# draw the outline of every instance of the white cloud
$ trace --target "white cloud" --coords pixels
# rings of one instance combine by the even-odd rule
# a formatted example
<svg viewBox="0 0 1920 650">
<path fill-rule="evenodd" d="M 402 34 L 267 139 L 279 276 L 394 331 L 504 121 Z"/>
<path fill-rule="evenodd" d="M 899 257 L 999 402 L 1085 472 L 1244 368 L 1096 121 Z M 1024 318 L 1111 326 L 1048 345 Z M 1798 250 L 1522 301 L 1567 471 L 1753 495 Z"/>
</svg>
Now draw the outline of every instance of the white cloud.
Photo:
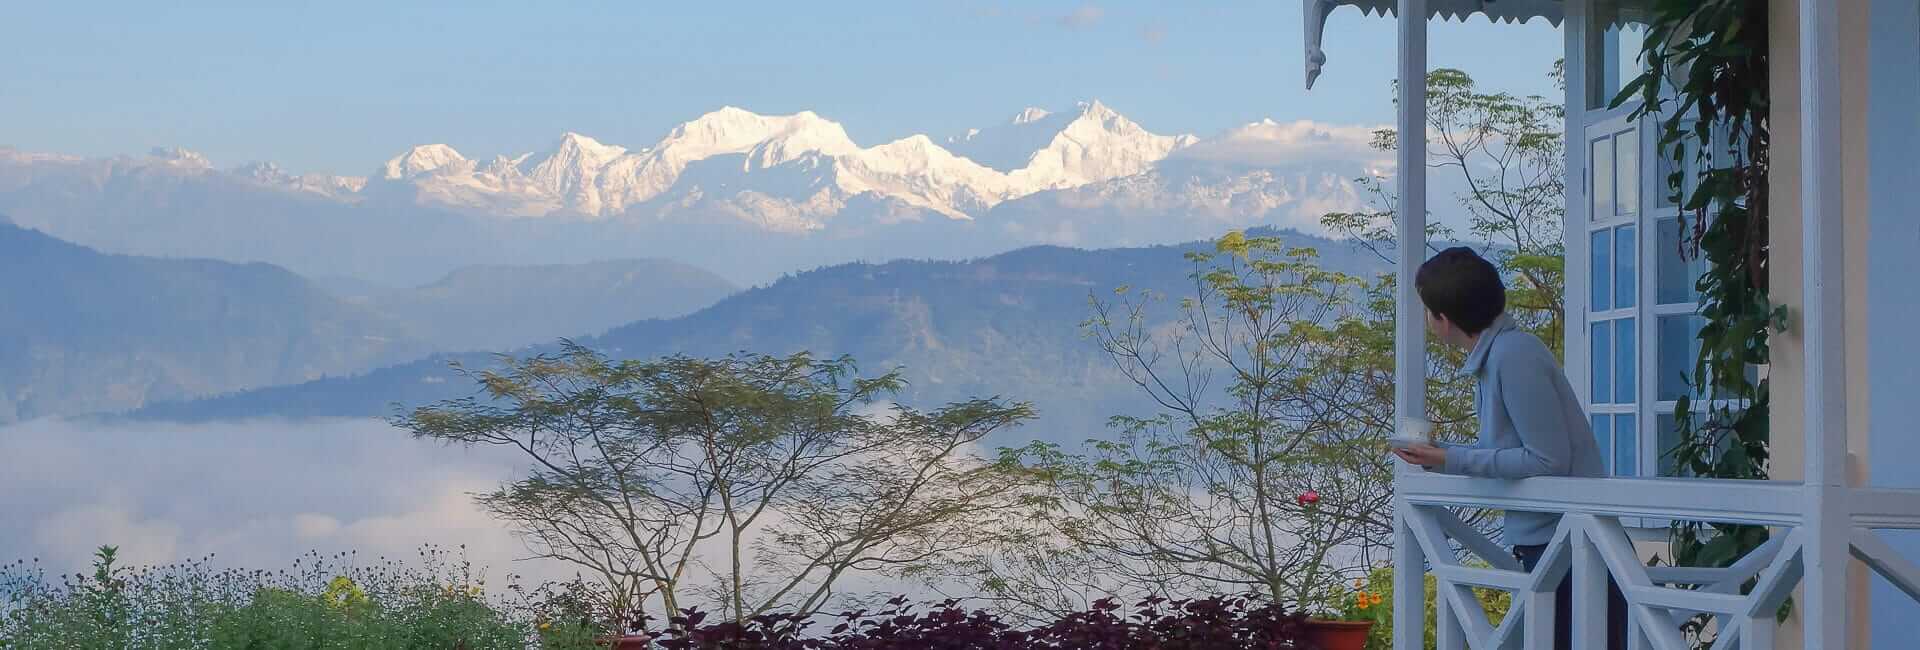
<svg viewBox="0 0 1920 650">
<path fill-rule="evenodd" d="M 423 544 L 452 548 L 465 544 L 467 557 L 494 577 L 513 572 L 535 580 L 570 576 L 572 572 L 552 562 L 519 562 L 527 553 L 520 540 L 472 503 L 471 496 L 515 475 L 519 459 L 500 450 L 468 450 L 415 439 L 379 420 L 265 420 L 197 425 L 39 420 L 0 428 L 0 522 L 0 562 L 38 557 L 50 572 L 82 571 L 95 547 L 115 544 L 128 564 L 172 563 L 214 554 L 220 566 L 279 569 L 304 552 L 358 551 L 359 557 L 411 558 Z"/>
<path fill-rule="evenodd" d="M 309 551 L 328 557 L 353 550 L 358 562 L 371 563 L 382 557 L 411 562 L 424 544 L 451 550 L 459 546 L 491 585 L 510 573 L 530 582 L 571 578 L 572 566 L 549 560 L 527 561 L 528 548 L 505 525 L 477 507 L 471 497 L 517 475 L 524 463 L 514 450 L 473 450 L 417 440 L 379 420 L 321 419 L 316 420 L 256 420 L 195 425 L 41 420 L 0 427 L 0 523 L 0 564 L 36 557 L 49 573 L 85 572 L 97 546 L 116 545 L 125 566 L 169 564 L 213 556 L 216 567 L 281 569 Z M 908 583 L 874 575 L 847 576 L 842 588 L 933 597 Z M 718 560 L 725 549 L 716 542 L 700 545 L 697 554 Z M 874 404 L 863 413 L 890 417 L 891 405 Z M 762 524 L 778 524 L 775 514 Z"/>
<path fill-rule="evenodd" d="M 1266 166 L 1327 162 L 1357 163 L 1371 169 L 1392 167 L 1392 152 L 1373 149 L 1370 145 L 1375 131 L 1387 127 L 1379 126 L 1326 124 L 1307 120 L 1284 122 L 1265 120 L 1233 129 L 1176 152 L 1175 157 L 1207 161 Z"/>
</svg>

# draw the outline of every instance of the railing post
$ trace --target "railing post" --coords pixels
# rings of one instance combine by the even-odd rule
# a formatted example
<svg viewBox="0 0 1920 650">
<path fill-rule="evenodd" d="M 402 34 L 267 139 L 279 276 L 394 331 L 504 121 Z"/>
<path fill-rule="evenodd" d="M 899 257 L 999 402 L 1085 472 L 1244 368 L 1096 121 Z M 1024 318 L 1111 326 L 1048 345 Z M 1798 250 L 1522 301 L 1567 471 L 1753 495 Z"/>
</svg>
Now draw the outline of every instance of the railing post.
<svg viewBox="0 0 1920 650">
<path fill-rule="evenodd" d="M 1571 630 L 1573 650 L 1606 650 L 1606 612 L 1608 597 L 1608 571 L 1598 548 L 1590 535 L 1591 519 L 1581 515 L 1586 521 L 1570 534 L 1569 541 L 1572 546 L 1571 570 L 1572 592 Z"/>
<path fill-rule="evenodd" d="M 1556 618 L 1556 596 L 1557 584 L 1543 586 L 1544 591 L 1522 591 L 1514 594 L 1515 605 L 1525 603 L 1521 648 L 1528 649 L 1553 647 Z M 1537 567 L 1536 571 L 1547 570 L 1543 567 Z M 1564 576 L 1562 580 L 1570 579 Z"/>
<path fill-rule="evenodd" d="M 1745 650 L 1772 650 L 1775 646 L 1775 638 L 1778 625 L 1774 615 L 1770 613 L 1766 615 L 1747 618 L 1739 623 L 1742 628 L 1740 632 L 1739 647 Z"/>
<path fill-rule="evenodd" d="M 1847 376 L 1844 323 L 1846 300 L 1842 198 L 1840 26 L 1838 2 L 1831 0 L 1799 0 L 1799 82 L 1803 308 L 1801 317 L 1805 362 L 1805 516 L 1803 642 L 1807 650 L 1839 650 L 1852 648 L 1847 601 L 1851 510 L 1845 496 L 1847 481 L 1844 464 L 1848 453 Z"/>
<path fill-rule="evenodd" d="M 1436 591 L 1435 606 L 1436 650 L 1464 650 L 1468 647 L 1465 629 L 1461 623 L 1457 613 L 1453 612 L 1451 601 L 1444 594 L 1446 589 L 1453 587 L 1444 580 L 1439 580 Z"/>
<path fill-rule="evenodd" d="M 1396 498 L 1394 523 L 1395 537 L 1393 554 L 1395 565 L 1393 584 L 1393 650 L 1424 650 L 1426 619 L 1425 583 L 1426 563 L 1423 551 L 1415 539 L 1405 515 L 1414 508 L 1403 499 Z"/>
<path fill-rule="evenodd" d="M 1628 633 L 1627 644 L 1628 650 L 1651 650 L 1651 642 L 1646 633 L 1641 628 L 1638 614 L 1629 609 L 1627 616 Z"/>
</svg>

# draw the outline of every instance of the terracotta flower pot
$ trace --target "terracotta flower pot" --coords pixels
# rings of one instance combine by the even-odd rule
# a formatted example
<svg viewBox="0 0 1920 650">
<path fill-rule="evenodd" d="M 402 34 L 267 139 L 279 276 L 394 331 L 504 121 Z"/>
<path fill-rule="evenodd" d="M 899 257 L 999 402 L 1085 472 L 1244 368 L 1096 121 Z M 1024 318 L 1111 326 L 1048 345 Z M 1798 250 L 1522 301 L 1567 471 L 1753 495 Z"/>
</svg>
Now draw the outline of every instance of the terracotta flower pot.
<svg viewBox="0 0 1920 650">
<path fill-rule="evenodd" d="M 598 641 L 600 645 L 607 647 L 613 650 L 645 650 L 650 647 L 651 636 L 643 634 L 624 634 L 626 635 L 601 637 Z"/>
<path fill-rule="evenodd" d="M 1306 624 L 1308 647 L 1319 650 L 1364 650 L 1373 621 L 1342 621 L 1311 619 Z"/>
</svg>

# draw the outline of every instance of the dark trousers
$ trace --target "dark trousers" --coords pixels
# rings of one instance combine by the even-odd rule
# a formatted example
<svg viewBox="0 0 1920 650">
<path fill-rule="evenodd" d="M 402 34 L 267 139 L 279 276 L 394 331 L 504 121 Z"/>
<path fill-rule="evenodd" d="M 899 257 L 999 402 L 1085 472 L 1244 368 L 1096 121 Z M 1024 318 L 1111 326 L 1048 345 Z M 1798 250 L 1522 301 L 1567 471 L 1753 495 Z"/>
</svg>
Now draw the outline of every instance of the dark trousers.
<svg viewBox="0 0 1920 650">
<path fill-rule="evenodd" d="M 1609 576 L 1607 612 L 1607 622 L 1608 638 L 1606 646 L 1609 650 L 1625 650 L 1627 643 L 1627 609 L 1624 597 L 1616 582 Z M 1530 648 L 1526 650 L 1572 650 L 1571 611 L 1572 607 L 1571 576 L 1562 581 L 1556 593 L 1554 621 L 1555 627 L 1555 644 L 1553 649 L 1537 649 Z M 1532 572 L 1545 553 L 1546 545 L 1515 545 L 1512 553 L 1526 571 Z"/>
</svg>

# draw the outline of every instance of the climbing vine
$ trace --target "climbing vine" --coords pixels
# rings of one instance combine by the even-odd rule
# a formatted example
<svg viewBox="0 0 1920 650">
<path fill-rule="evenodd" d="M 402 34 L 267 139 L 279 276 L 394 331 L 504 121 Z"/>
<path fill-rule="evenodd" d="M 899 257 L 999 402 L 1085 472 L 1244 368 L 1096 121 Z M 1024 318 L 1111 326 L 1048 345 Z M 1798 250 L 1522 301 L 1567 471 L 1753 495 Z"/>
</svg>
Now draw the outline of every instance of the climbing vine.
<svg viewBox="0 0 1920 650">
<path fill-rule="evenodd" d="M 1636 98 L 1643 101 L 1632 117 L 1658 120 L 1660 154 L 1676 163 L 1666 181 L 1670 197 L 1680 206 L 1681 256 L 1709 262 L 1696 284 L 1705 325 L 1698 333 L 1701 349 L 1688 380 L 1695 398 L 1679 400 L 1675 412 L 1679 445 L 1664 452 L 1683 476 L 1763 480 L 1768 477 L 1770 393 L 1767 380 L 1754 371 L 1770 362 L 1769 334 L 1785 326 L 1784 308 L 1771 302 L 1768 291 L 1769 76 L 1766 3 L 1760 0 L 1656 0 L 1642 51 L 1645 72 L 1628 84 L 1612 103 L 1616 107 Z M 1726 566 L 1767 540 L 1764 527 L 1677 522 L 1672 529 L 1674 563 L 1685 566 Z"/>
</svg>

